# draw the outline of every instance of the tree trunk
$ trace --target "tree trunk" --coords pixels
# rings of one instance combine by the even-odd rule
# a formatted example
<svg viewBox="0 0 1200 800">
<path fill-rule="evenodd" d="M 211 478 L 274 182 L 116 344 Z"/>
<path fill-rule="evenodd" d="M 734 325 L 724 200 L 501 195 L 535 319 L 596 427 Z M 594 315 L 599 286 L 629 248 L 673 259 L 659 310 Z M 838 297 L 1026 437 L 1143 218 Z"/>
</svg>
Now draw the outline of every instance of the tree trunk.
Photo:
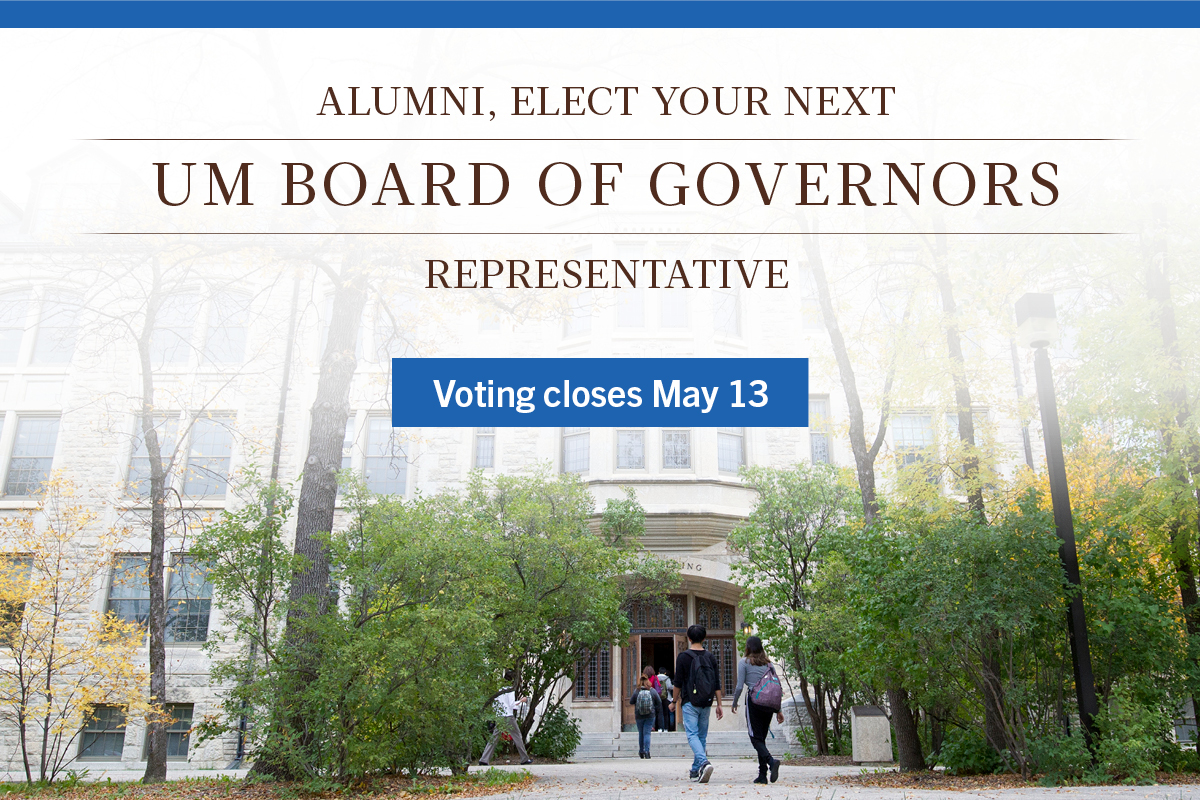
<svg viewBox="0 0 1200 800">
<path fill-rule="evenodd" d="M 851 361 L 835 312 L 817 238 L 805 232 L 803 242 L 818 292 L 818 299 L 824 323 L 829 335 L 850 412 L 850 430 L 851 448 L 854 455 L 865 523 L 868 527 L 877 520 L 879 511 L 876 488 L 874 463 L 883 441 L 889 409 L 886 394 L 884 399 L 879 427 L 873 444 L 869 448 L 866 442 L 863 410 Z M 924 769 L 924 760 L 913 714 L 908 705 L 908 693 L 896 681 L 886 689 L 892 709 L 901 769 Z M 902 732 L 901 728 L 906 725 L 910 728 Z"/>
<path fill-rule="evenodd" d="M 296 527 L 294 553 L 305 557 L 308 565 L 291 579 L 284 639 L 298 656 L 294 677 L 299 684 L 310 682 L 319 668 L 321 654 L 306 652 L 302 623 L 309 614 L 322 615 L 328 611 L 331 598 L 329 554 L 323 541 L 332 531 L 337 491 L 337 471 L 341 468 L 342 446 L 349 413 L 349 396 L 357 363 L 356 348 L 367 298 L 367 276 L 364 270 L 348 262 L 335 286 L 331 317 L 321 362 L 316 394 L 311 410 L 310 437 L 296 510 Z M 289 778 L 286 767 L 273 751 L 272 742 L 269 736 L 261 754 L 256 758 L 253 772 Z M 304 720 L 292 717 L 285 721 L 303 743 L 306 737 Z"/>
<path fill-rule="evenodd" d="M 161 445 L 155 427 L 155 400 L 153 367 L 150 346 L 159 311 L 164 295 L 159 273 L 156 269 L 152 291 L 148 298 L 143 327 L 138 340 L 138 353 L 140 362 L 142 402 L 140 425 L 150 466 L 150 550 L 147 568 L 149 591 L 148 633 L 149 637 L 150 699 L 156 711 L 161 711 L 166 699 L 165 623 L 166 609 L 164 582 L 166 472 L 162 459 Z M 165 781 L 167 776 L 166 749 L 167 739 L 166 726 L 156 713 L 146 719 L 147 761 L 142 783 L 155 783 Z"/>
<path fill-rule="evenodd" d="M 980 524 L 987 524 L 974 426 L 973 406 L 957 317 L 957 307 L 949 274 L 941 264 L 935 264 L 935 278 L 942 304 L 948 354 L 951 362 L 951 372 L 954 386 L 957 417 L 958 437 L 965 447 L 961 468 L 968 507 L 974 514 Z M 1005 730 L 1005 698 L 998 660 L 993 656 L 991 647 L 984 647 L 980 666 L 984 681 L 983 702 L 985 717 L 985 736 L 988 742 L 998 753 L 1003 754 L 1008 748 Z M 944 259 L 944 234 L 937 234 L 934 258 L 937 263 Z M 997 631 L 991 630 L 984 634 L 990 644 L 998 638 Z"/>
<path fill-rule="evenodd" d="M 926 766 L 919 735 L 919 731 L 915 711 L 910 707 L 907 691 L 900 686 L 888 687 L 887 694 L 892 714 L 892 722 L 895 730 L 900 770 L 905 771 L 925 770 Z"/>
<path fill-rule="evenodd" d="M 356 366 L 356 347 L 367 296 L 366 276 L 361 270 L 348 266 L 335 292 L 326 345 L 323 353 L 315 398 L 311 410 L 310 436 L 296 512 L 297 521 L 294 552 L 308 559 L 308 567 L 294 577 L 290 587 L 287 631 L 290 639 L 296 635 L 295 622 L 309 610 L 304 607 L 306 600 L 315 601 L 315 613 L 323 613 L 328 606 L 330 565 L 327 551 L 321 539 L 331 533 L 337 492 L 336 472 L 341 468 L 342 446 L 349 413 L 349 395 Z"/>
</svg>

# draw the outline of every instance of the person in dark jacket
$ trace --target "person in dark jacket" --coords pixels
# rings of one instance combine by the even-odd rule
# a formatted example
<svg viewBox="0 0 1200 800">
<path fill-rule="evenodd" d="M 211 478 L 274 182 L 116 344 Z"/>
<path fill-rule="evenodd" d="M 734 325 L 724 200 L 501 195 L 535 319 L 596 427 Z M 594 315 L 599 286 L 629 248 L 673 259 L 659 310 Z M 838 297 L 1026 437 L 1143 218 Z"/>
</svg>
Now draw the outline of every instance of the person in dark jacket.
<svg viewBox="0 0 1200 800">
<path fill-rule="evenodd" d="M 647 676 L 643 674 L 639 678 L 638 684 L 630 698 L 630 704 L 635 707 L 635 719 L 638 731 L 639 751 L 639 758 L 650 758 L 651 731 L 662 712 L 660 695 L 651 684 Z M 643 713 L 644 709 L 638 709 L 638 699 L 642 692 L 646 692 L 649 697 L 650 708 L 649 713 Z"/>
<path fill-rule="evenodd" d="M 733 696 L 731 710 L 736 713 L 739 698 L 744 687 L 747 692 L 746 702 L 747 726 L 751 743 L 758 755 L 759 775 L 753 782 L 759 784 L 766 784 L 769 769 L 771 783 L 777 781 L 780 762 L 770 754 L 765 742 L 769 729 L 772 714 L 776 714 L 779 724 L 783 723 L 783 713 L 755 705 L 751 699 L 750 692 L 772 665 L 765 653 L 760 636 L 750 636 L 747 640 L 744 657 L 739 661 L 737 669 L 737 681 Z"/>
</svg>

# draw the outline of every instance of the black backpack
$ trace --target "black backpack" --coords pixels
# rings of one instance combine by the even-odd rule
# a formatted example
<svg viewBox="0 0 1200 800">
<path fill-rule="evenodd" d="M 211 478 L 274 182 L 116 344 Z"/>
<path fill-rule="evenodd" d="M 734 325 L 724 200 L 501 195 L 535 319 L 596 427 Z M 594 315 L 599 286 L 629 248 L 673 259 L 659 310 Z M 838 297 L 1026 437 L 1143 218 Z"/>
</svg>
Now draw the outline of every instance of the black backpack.
<svg viewBox="0 0 1200 800">
<path fill-rule="evenodd" d="M 689 650 L 692 661 L 683 695 L 683 700 L 697 707 L 706 707 L 711 705 L 719 685 L 717 666 L 711 654 L 706 651 L 697 651 Z"/>
</svg>

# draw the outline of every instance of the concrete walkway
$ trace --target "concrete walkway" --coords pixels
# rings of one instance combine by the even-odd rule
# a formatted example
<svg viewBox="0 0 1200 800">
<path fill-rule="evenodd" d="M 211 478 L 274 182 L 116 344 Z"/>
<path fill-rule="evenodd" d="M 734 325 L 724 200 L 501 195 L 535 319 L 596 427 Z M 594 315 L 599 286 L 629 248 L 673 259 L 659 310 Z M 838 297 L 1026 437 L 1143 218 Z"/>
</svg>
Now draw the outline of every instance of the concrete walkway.
<svg viewBox="0 0 1200 800">
<path fill-rule="evenodd" d="M 539 780 L 525 792 L 496 796 L 505 800 L 663 800 L 670 797 L 700 800 L 705 797 L 810 800 L 969 800 L 976 798 L 1016 800 L 1200 800 L 1200 785 L 1180 786 L 1037 788 L 964 792 L 943 790 L 917 791 L 910 789 L 867 789 L 845 786 L 830 779 L 836 774 L 859 774 L 861 767 L 815 767 L 783 766 L 777 784 L 763 786 L 750 783 L 757 774 L 757 763 L 750 760 L 713 760 L 716 767 L 709 784 L 701 785 L 687 779 L 690 759 L 667 758 L 644 760 L 638 759 L 558 765 L 536 765 L 526 768 Z M 502 769 L 522 769 L 516 766 L 492 764 Z"/>
</svg>

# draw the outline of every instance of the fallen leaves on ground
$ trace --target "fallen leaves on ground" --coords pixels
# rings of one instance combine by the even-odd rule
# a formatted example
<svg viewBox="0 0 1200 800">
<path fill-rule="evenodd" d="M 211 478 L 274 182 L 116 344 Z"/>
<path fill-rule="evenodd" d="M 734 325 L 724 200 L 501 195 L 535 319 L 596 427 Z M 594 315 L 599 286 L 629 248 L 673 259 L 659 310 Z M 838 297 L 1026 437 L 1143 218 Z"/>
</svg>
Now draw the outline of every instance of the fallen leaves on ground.
<svg viewBox="0 0 1200 800">
<path fill-rule="evenodd" d="M 958 776 L 948 775 L 941 771 L 913 772 L 902 773 L 895 770 L 880 771 L 852 775 L 840 775 L 830 776 L 830 780 L 846 785 L 879 788 L 925 789 L 955 791 L 970 791 L 1038 787 L 1037 776 L 1032 780 L 1026 780 L 1015 774 L 1005 774 Z M 1200 785 L 1200 775 L 1192 773 L 1178 773 L 1158 772 L 1156 783 L 1166 785 Z"/>
<path fill-rule="evenodd" d="M 820 756 L 796 756 L 788 753 L 784 758 L 783 763 L 792 766 L 849 766 L 853 764 L 851 756 L 838 756 L 834 755 Z"/>
<path fill-rule="evenodd" d="M 926 789 L 956 791 L 969 791 L 1016 788 L 1024 788 L 1038 785 L 1015 774 L 956 776 L 947 775 L 941 771 L 901 772 L 894 770 L 882 770 L 855 775 L 831 775 L 830 780 L 847 785 L 878 788 Z"/>
<path fill-rule="evenodd" d="M 357 798 L 375 800 L 438 800 L 442 798 L 474 798 L 528 789 L 536 779 L 526 771 L 510 773 L 496 769 L 463 776 L 438 776 L 417 778 L 389 777 L 344 787 L 336 791 L 309 793 L 301 785 L 285 782 L 250 782 L 226 778 L 184 779 L 149 785 L 130 782 L 83 782 L 30 787 L 24 784 L 0 784 L 0 793 L 25 797 L 44 797 L 59 800 L 224 800 L 296 800 L 300 798 L 350 800 Z"/>
</svg>

